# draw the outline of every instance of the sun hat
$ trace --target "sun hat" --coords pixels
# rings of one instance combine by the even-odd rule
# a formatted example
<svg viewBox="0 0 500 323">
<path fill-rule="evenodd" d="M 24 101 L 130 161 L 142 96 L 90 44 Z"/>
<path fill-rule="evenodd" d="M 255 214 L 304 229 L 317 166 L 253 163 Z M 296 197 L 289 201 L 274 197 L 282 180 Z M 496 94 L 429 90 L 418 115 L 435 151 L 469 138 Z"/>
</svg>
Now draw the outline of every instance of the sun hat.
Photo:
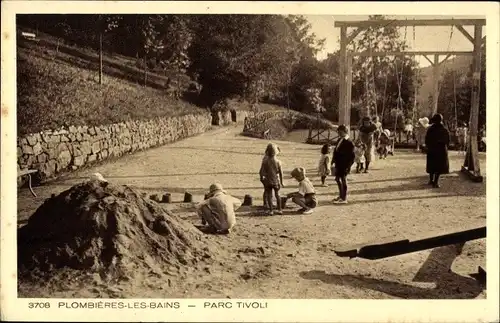
<svg viewBox="0 0 500 323">
<path fill-rule="evenodd" d="M 383 132 L 387 137 L 390 137 L 391 133 L 390 130 L 386 129 L 384 129 Z"/>
<path fill-rule="evenodd" d="M 421 125 L 425 126 L 429 124 L 429 119 L 426 117 L 422 117 L 424 118 L 419 118 L 419 120 L 418 120 Z"/>
<path fill-rule="evenodd" d="M 107 180 L 99 173 L 94 173 L 90 176 L 90 180 L 93 181 L 97 180 L 98 181 L 107 182 Z"/>
<path fill-rule="evenodd" d="M 211 196 L 212 196 L 219 192 L 226 194 L 226 193 L 225 189 L 224 191 L 222 185 L 218 183 L 213 183 L 215 184 L 211 184 L 209 188 L 209 192 L 208 195 Z"/>
<path fill-rule="evenodd" d="M 438 113 L 434 115 L 431 120 L 433 124 L 434 123 L 441 123 L 443 120 L 443 116 L 440 114 Z"/>
</svg>

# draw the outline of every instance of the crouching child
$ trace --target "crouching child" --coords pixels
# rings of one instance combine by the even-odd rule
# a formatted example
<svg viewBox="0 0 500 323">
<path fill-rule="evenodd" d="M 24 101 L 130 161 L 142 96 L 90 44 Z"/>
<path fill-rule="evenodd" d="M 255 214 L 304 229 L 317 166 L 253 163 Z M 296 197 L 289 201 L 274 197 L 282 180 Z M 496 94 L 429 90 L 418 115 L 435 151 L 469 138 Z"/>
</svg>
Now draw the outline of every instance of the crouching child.
<svg viewBox="0 0 500 323">
<path fill-rule="evenodd" d="M 296 168 L 291 172 L 291 176 L 298 182 L 298 191 L 287 194 L 287 199 L 291 199 L 296 204 L 302 208 L 297 212 L 304 214 L 311 214 L 317 205 L 317 201 L 316 194 L 314 187 L 310 180 L 306 177 L 304 168 L 300 167 L 301 168 Z"/>
</svg>

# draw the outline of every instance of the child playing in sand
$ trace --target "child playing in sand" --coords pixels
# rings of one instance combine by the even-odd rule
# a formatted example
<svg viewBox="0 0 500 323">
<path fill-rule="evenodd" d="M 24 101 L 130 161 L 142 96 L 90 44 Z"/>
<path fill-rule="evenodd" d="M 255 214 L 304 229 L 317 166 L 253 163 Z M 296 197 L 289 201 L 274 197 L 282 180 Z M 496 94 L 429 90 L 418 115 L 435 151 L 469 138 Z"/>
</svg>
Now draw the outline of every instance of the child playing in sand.
<svg viewBox="0 0 500 323">
<path fill-rule="evenodd" d="M 364 169 L 364 164 L 366 160 L 365 157 L 365 153 L 366 147 L 364 143 L 359 140 L 357 140 L 355 144 L 355 155 L 356 169 L 356 173 L 360 173 L 360 171 Z"/>
<path fill-rule="evenodd" d="M 339 197 L 332 201 L 336 204 L 347 204 L 347 183 L 346 178 L 353 163 L 354 163 L 355 159 L 354 145 L 350 139 L 349 139 L 347 127 L 344 125 L 340 125 L 337 130 L 339 136 L 339 140 L 335 148 L 333 155 L 333 162 L 335 165 L 335 179 L 337 183 L 339 190 Z"/>
<path fill-rule="evenodd" d="M 315 190 L 313 185 L 310 181 L 305 175 L 305 169 L 301 167 L 293 169 L 291 175 L 298 183 L 298 191 L 287 194 L 286 198 L 289 199 L 291 198 L 293 202 L 302 208 L 298 211 L 303 214 L 309 214 L 313 213 L 313 209 L 317 206 L 317 202 Z"/>
<path fill-rule="evenodd" d="M 267 206 L 269 215 L 273 215 L 273 190 L 277 203 L 277 209 L 276 214 L 282 214 L 280 196 L 279 194 L 280 186 L 284 186 L 283 181 L 282 167 L 281 162 L 276 158 L 279 151 L 278 147 L 274 143 L 269 143 L 265 151 L 265 156 L 262 161 L 261 167 L 259 172 L 261 181 L 264 187 L 264 195 L 263 195 L 265 206 Z"/>
<path fill-rule="evenodd" d="M 321 156 L 319 162 L 318 169 L 318 173 L 321 178 L 321 182 L 323 187 L 329 186 L 325 183 L 326 177 L 330 175 L 331 171 L 330 155 L 331 151 L 330 147 L 328 144 L 324 144 L 321 150 Z"/>
</svg>

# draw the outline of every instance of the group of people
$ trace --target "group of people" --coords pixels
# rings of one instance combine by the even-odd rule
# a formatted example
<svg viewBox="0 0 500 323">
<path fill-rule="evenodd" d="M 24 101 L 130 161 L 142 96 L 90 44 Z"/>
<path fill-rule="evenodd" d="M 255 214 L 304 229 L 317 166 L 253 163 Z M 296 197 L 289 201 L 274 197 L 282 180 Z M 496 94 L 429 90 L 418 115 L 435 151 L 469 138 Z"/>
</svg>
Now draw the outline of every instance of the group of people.
<svg viewBox="0 0 500 323">
<path fill-rule="evenodd" d="M 359 129 L 359 139 L 354 142 L 349 138 L 348 129 L 345 125 L 340 125 L 337 129 L 339 139 L 334 146 L 324 145 L 321 150 L 321 155 L 318 166 L 318 172 L 323 186 L 327 186 L 326 181 L 327 176 L 333 175 L 338 188 L 338 196 L 333 200 L 333 204 L 347 204 L 347 177 L 354 163 L 356 163 L 356 172 L 363 170 L 367 173 L 374 156 L 375 147 L 386 156 L 390 142 L 382 138 L 390 138 L 390 133 L 383 131 L 379 120 L 365 117 Z M 259 172 L 260 179 L 264 190 L 263 196 L 264 204 L 268 215 L 282 214 L 282 203 L 289 199 L 300 207 L 299 214 L 311 214 L 318 204 L 314 186 L 307 176 L 304 167 L 294 168 L 291 172 L 290 176 L 298 182 L 298 191 L 286 194 L 283 202 L 279 190 L 284 187 L 282 163 L 277 157 L 280 152 L 279 147 L 273 143 L 269 143 L 266 148 Z M 219 233 L 229 233 L 236 222 L 235 211 L 242 205 L 241 201 L 227 194 L 220 184 L 211 184 L 206 200 L 198 205 L 198 211 L 203 223 L 207 224 L 212 231 Z M 440 175 L 449 173 L 448 147 L 450 139 L 449 132 L 444 126 L 442 115 L 436 114 L 431 120 L 431 125 L 426 127 L 425 139 L 419 139 L 419 143 L 425 144 L 427 153 L 426 171 L 429 175 L 429 184 L 438 188 Z M 276 201 L 276 210 L 273 204 L 274 197 Z"/>
</svg>

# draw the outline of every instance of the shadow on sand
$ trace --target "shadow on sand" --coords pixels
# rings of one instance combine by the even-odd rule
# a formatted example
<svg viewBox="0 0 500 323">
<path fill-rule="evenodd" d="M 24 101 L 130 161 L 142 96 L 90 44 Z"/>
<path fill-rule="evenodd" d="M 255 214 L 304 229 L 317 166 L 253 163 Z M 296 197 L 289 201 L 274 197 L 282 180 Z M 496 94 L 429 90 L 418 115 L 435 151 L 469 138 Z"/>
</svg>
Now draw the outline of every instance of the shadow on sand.
<svg viewBox="0 0 500 323">
<path fill-rule="evenodd" d="M 477 297 L 484 290 L 485 286 L 475 279 L 457 274 L 451 271 L 451 265 L 455 259 L 461 252 L 463 244 L 440 247 L 433 249 L 429 256 L 415 276 L 412 281 L 417 282 L 435 283 L 435 288 L 423 288 L 397 282 L 379 279 L 369 278 L 359 275 L 350 275 L 328 274 L 323 271 L 315 271 L 301 272 L 300 275 L 303 279 L 319 280 L 326 284 L 342 285 L 373 290 L 404 299 L 472 299 Z"/>
</svg>

